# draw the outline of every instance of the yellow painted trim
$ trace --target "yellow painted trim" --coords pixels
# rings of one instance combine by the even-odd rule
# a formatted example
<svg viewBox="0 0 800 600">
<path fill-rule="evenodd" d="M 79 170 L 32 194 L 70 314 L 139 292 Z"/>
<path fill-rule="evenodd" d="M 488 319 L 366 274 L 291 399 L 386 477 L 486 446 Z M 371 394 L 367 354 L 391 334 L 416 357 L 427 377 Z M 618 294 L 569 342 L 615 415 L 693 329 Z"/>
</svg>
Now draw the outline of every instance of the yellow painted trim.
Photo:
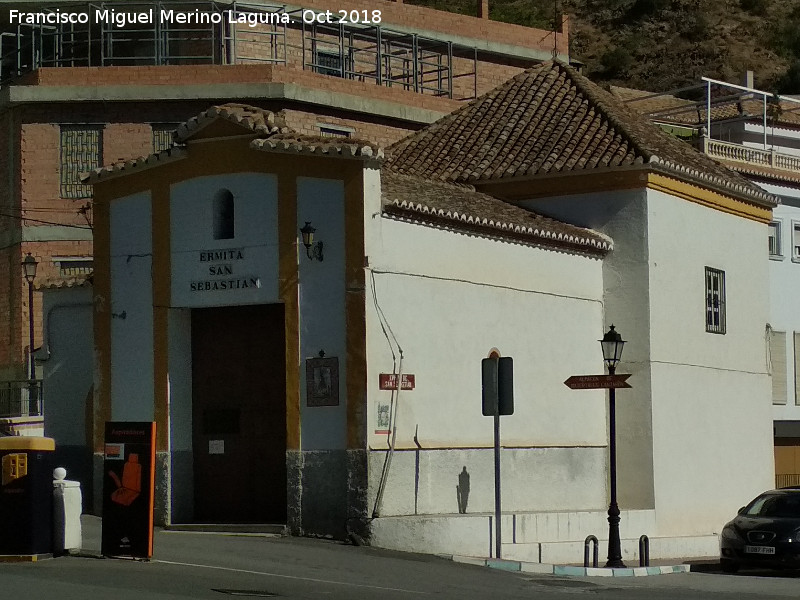
<svg viewBox="0 0 800 600">
<path fill-rule="evenodd" d="M 286 370 L 285 374 L 286 408 L 286 450 L 299 450 L 301 446 L 300 348 L 299 299 L 299 275 L 296 225 L 297 221 L 297 173 L 294 168 L 278 173 L 278 226 L 279 248 L 279 293 L 284 305 Z"/>
<path fill-rule="evenodd" d="M 358 168 L 350 171 L 345 181 L 344 195 L 345 225 L 345 274 L 346 358 L 347 433 L 346 442 L 348 449 L 364 449 L 366 445 L 367 417 L 367 371 L 366 348 L 366 299 L 365 294 L 366 278 L 364 266 L 364 169 L 360 164 Z"/>
<path fill-rule="evenodd" d="M 154 419 L 156 423 L 156 450 L 169 451 L 169 339 L 168 330 L 171 295 L 170 186 L 161 178 L 154 178 L 155 182 L 151 195 L 152 235 L 153 358 L 154 394 Z"/>
<path fill-rule="evenodd" d="M 94 249 L 93 272 L 94 337 L 95 381 L 92 416 L 93 446 L 95 453 L 104 453 L 105 422 L 111 420 L 111 286 L 110 263 L 110 215 L 109 198 L 115 196 L 105 193 L 106 189 L 101 188 L 94 191 L 93 213 L 94 219 L 93 239 Z"/>
<path fill-rule="evenodd" d="M 165 200 L 169 184 L 197 177 L 246 172 L 274 174 L 278 176 L 279 294 L 285 310 L 286 383 L 286 450 L 299 450 L 301 446 L 300 389 L 301 375 L 297 231 L 297 177 L 308 176 L 345 181 L 347 246 L 346 251 L 346 271 L 348 290 L 346 302 L 348 366 L 347 370 L 348 420 L 347 447 L 365 448 L 366 380 L 363 250 L 363 162 L 330 157 L 275 154 L 249 149 L 249 139 L 237 138 L 191 145 L 187 159 L 95 183 L 95 197 L 116 198 L 150 190 L 153 185 L 164 186 L 164 197 L 157 186 L 153 197 L 154 241 L 153 253 L 154 285 L 154 379 L 157 421 L 161 430 L 168 422 L 166 398 L 167 340 L 166 317 L 157 307 L 169 305 L 169 247 L 159 247 L 155 239 L 168 237 L 169 215 Z M 109 388 L 100 395 L 106 403 L 110 419 L 110 366 L 107 362 L 110 352 L 110 307 L 107 303 L 101 315 L 108 324 L 95 324 L 96 332 L 106 327 L 108 340 L 102 347 L 103 358 L 98 362 L 106 374 L 101 383 Z M 105 234 L 95 233 L 96 247 L 109 254 L 108 209 L 106 203 L 104 217 Z M 96 290 L 105 289 L 110 301 L 110 273 L 107 261 L 95 260 L 106 272 L 96 284 Z M 103 425 L 105 416 L 96 422 L 97 451 L 102 452 Z M 167 436 L 159 436 L 159 448 L 166 448 Z M 156 227 L 167 228 L 157 232 Z"/>
<path fill-rule="evenodd" d="M 666 176 L 658 174 L 650 173 L 647 180 L 647 188 L 676 196 L 707 207 L 762 223 L 769 223 L 772 218 L 772 209 L 753 204 Z"/>
</svg>

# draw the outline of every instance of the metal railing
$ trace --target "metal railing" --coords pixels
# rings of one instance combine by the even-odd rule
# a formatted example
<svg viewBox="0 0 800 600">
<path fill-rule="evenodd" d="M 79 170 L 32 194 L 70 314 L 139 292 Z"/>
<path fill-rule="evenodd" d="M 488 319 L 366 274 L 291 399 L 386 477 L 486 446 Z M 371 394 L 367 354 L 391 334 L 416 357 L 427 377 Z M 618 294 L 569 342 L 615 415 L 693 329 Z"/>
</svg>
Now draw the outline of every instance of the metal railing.
<svg viewBox="0 0 800 600">
<path fill-rule="evenodd" d="M 6 84 L 31 71 L 43 67 L 113 66 L 119 65 L 256 64 L 279 64 L 342 78 L 371 82 L 381 86 L 398 87 L 418 93 L 460 100 L 471 100 L 478 95 L 477 74 L 478 52 L 476 48 L 375 25 L 359 24 L 307 24 L 302 17 L 302 9 L 238 2 L 224 4 L 208 0 L 141 0 L 137 2 L 117 1 L 77 4 L 73 10 L 104 14 L 153 11 L 157 14 L 172 11 L 213 15 L 212 22 L 180 24 L 159 20 L 145 26 L 107 22 L 80 24 L 5 26 L 0 33 L 0 84 Z M 243 15 L 260 17 L 259 23 L 229 22 Z M 40 7 L 43 14 L 56 12 L 54 7 Z"/>
<path fill-rule="evenodd" d="M 43 415 L 42 388 L 42 380 L 13 380 L 11 381 L 0 381 L 0 418 L 39 416 Z"/>
<path fill-rule="evenodd" d="M 800 156 L 795 156 L 778 152 L 773 149 L 764 149 L 745 146 L 738 144 L 716 140 L 704 136 L 703 141 L 703 152 L 712 157 L 730 161 L 744 163 L 796 172 L 800 172 Z"/>
<path fill-rule="evenodd" d="M 800 474 L 776 474 L 775 479 L 775 487 L 778 488 L 793 486 L 800 486 Z"/>
</svg>

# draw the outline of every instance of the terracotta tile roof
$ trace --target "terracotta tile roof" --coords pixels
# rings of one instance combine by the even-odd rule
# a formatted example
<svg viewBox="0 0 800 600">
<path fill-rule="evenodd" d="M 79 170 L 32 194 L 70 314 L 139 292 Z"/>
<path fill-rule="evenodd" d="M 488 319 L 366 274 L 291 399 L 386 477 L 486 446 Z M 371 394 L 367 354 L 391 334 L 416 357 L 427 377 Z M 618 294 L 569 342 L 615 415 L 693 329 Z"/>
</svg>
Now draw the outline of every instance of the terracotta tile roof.
<svg viewBox="0 0 800 600">
<path fill-rule="evenodd" d="M 485 236 L 551 248 L 555 247 L 579 253 L 600 256 L 605 254 L 613 248 L 613 242 L 608 236 L 590 229 L 582 228 L 545 217 L 477 191 L 470 187 L 435 181 L 395 173 L 384 169 L 381 174 L 382 199 L 385 213 L 391 216 Z"/>
<path fill-rule="evenodd" d="M 681 99 L 667 93 L 662 94 L 610 85 L 609 92 L 632 109 L 648 116 L 655 120 L 678 123 L 690 126 L 703 126 L 707 121 L 707 106 L 705 100 L 695 101 Z M 764 107 L 760 96 L 743 92 L 739 98 L 721 101 L 712 100 L 711 115 L 712 121 L 740 118 L 762 121 Z M 800 104 L 787 101 L 768 104 L 768 118 L 770 124 L 800 125 Z"/>
<path fill-rule="evenodd" d="M 117 176 L 133 170 L 139 171 L 179 160 L 188 157 L 187 151 L 181 147 L 172 147 L 166 150 L 146 156 L 142 156 L 137 158 L 118 162 L 100 167 L 89 172 L 81 174 L 81 182 L 95 183 L 100 180 L 104 180 L 112 176 Z"/>
<path fill-rule="evenodd" d="M 213 106 L 182 124 L 177 129 L 175 133 L 175 142 L 183 143 L 204 128 L 220 118 L 228 120 L 257 134 L 268 135 L 288 131 L 283 116 L 274 112 L 245 104 L 237 103 L 228 103 L 221 105 Z"/>
<path fill-rule="evenodd" d="M 270 151 L 312 154 L 333 155 L 341 157 L 347 157 L 382 160 L 384 155 L 383 149 L 376 144 L 363 140 L 347 138 L 300 135 L 293 133 L 280 133 L 264 138 L 259 138 L 252 141 L 250 146 L 255 149 Z"/>
<path fill-rule="evenodd" d="M 38 291 L 44 290 L 63 289 L 86 287 L 91 287 L 93 284 L 93 274 L 87 274 L 85 275 L 75 276 L 64 278 L 48 278 L 43 280 L 35 285 L 35 289 Z"/>
<path fill-rule="evenodd" d="M 388 167 L 401 173 L 452 182 L 471 183 L 523 176 L 543 176 L 605 168 L 645 168 L 760 204 L 774 206 L 775 198 L 750 182 L 658 128 L 642 115 L 628 108 L 611 94 L 567 66 L 557 62 L 547 62 L 526 71 L 440 120 L 387 148 Z"/>
<path fill-rule="evenodd" d="M 236 103 L 230 103 L 213 106 L 178 126 L 175 136 L 176 142 L 183 143 L 189 140 L 192 136 L 218 119 L 224 119 L 232 122 L 259 136 L 250 143 L 252 149 L 268 151 L 302 153 L 344 157 L 354 157 L 379 161 L 383 159 L 383 149 L 370 142 L 356 139 L 309 136 L 301 135 L 285 126 L 282 115 L 253 106 Z M 185 147 L 174 146 L 161 152 L 104 166 L 82 175 L 82 181 L 92 183 L 134 170 L 138 171 L 188 157 Z"/>
<path fill-rule="evenodd" d="M 720 162 L 734 171 L 758 178 L 798 184 L 800 183 L 800 173 L 793 171 L 775 168 L 767 166 L 755 165 L 734 161 L 721 160 Z"/>
<path fill-rule="evenodd" d="M 669 94 L 662 94 L 617 86 L 609 86 L 609 92 L 616 98 L 620 100 L 633 110 L 665 121 L 693 126 L 700 124 L 701 120 L 699 109 L 699 103 L 693 101 L 681 99 Z"/>
</svg>

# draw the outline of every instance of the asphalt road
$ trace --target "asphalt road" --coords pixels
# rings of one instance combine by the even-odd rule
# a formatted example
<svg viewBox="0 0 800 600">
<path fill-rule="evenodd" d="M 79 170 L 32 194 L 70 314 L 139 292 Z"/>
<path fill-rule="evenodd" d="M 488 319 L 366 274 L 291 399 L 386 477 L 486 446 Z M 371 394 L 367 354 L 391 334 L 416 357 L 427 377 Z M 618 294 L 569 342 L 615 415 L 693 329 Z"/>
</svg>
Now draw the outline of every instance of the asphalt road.
<svg viewBox="0 0 800 600">
<path fill-rule="evenodd" d="M 82 557 L 64 557 L 37 563 L 0 564 L 0 582 L 3 599 L 50 598 L 61 600 L 223 599 L 237 597 L 271 597 L 292 599 L 387 600 L 429 597 L 450 600 L 476 599 L 497 600 L 531 598 L 546 600 L 583 596 L 587 598 L 634 600 L 663 600 L 679 598 L 711 600 L 733 598 L 746 600 L 797 597 L 800 582 L 795 574 L 764 574 L 726 575 L 718 573 L 675 574 L 646 577 L 602 578 L 573 578 L 506 572 L 457 563 L 433 556 L 384 551 L 323 540 L 157 532 L 154 559 L 149 562 Z M 89 555 L 99 549 L 94 541 L 98 522 L 87 522 L 85 540 Z"/>
</svg>

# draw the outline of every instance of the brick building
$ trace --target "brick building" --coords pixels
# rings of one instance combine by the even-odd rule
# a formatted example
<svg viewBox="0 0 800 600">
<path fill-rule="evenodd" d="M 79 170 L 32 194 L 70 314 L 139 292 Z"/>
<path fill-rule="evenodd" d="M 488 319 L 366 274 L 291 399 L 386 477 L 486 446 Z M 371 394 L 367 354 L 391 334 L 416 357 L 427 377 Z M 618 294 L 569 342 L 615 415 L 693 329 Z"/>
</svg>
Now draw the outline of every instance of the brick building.
<svg viewBox="0 0 800 600">
<path fill-rule="evenodd" d="M 84 282 L 92 270 L 92 189 L 79 176 L 100 165 L 133 159 L 170 146 L 175 125 L 219 102 L 243 102 L 281 114 L 287 126 L 300 134 L 361 138 L 385 146 L 458 108 L 533 64 L 553 57 L 568 60 L 568 24 L 565 18 L 560 32 L 537 30 L 488 20 L 487 1 L 478 1 L 475 18 L 381 0 L 341 0 L 335 10 L 323 0 L 305 0 L 301 5 L 276 7 L 260 1 L 86 3 L 54 0 L 48 3 L 19 3 L 3 9 L 0 42 L 0 122 L 6 147 L 0 155 L 0 176 L 6 183 L 0 190 L 0 383 L 0 431 L 16 434 L 41 431 L 42 419 L 28 402 L 29 344 L 29 312 L 27 286 L 19 265 L 28 252 L 39 262 L 34 298 L 34 349 L 41 347 L 38 376 L 51 353 L 46 328 L 57 325 L 50 315 L 59 301 L 43 303 L 42 292 L 75 287 L 92 302 Z M 84 411 L 93 381 L 44 384 L 43 406 L 59 407 L 48 415 Z M 85 473 L 91 449 L 74 440 L 62 441 L 62 459 L 73 472 Z M 327 9 L 344 12 L 348 22 L 321 23 L 314 17 Z M 47 431 L 59 441 L 58 427 Z"/>
</svg>

